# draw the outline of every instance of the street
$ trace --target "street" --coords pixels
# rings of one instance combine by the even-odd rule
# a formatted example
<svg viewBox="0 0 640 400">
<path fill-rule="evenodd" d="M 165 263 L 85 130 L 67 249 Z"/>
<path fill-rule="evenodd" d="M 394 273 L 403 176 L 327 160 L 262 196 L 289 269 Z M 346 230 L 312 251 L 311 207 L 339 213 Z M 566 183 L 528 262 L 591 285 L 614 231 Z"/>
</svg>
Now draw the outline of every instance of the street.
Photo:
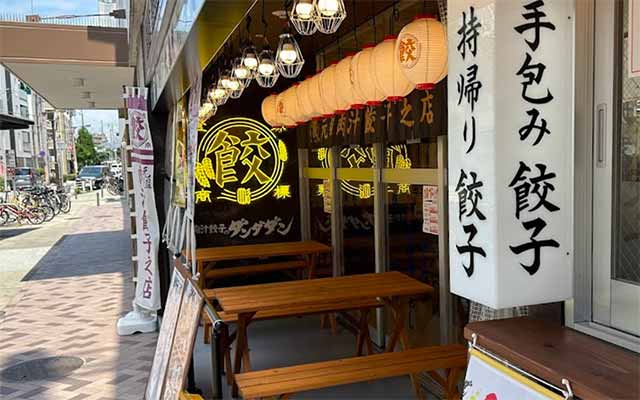
<svg viewBox="0 0 640 400">
<path fill-rule="evenodd" d="M 131 277 L 130 235 L 127 227 L 120 198 L 106 195 L 97 207 L 95 192 L 81 194 L 72 204 L 72 211 L 38 227 L 22 227 L 16 226 L 0 228 L 0 337 L 0 398 L 5 399 L 141 399 L 155 346 L 156 333 L 119 338 L 115 331 L 116 320 L 132 307 L 133 285 Z M 36 360 L 34 365 L 20 363 Z"/>
</svg>

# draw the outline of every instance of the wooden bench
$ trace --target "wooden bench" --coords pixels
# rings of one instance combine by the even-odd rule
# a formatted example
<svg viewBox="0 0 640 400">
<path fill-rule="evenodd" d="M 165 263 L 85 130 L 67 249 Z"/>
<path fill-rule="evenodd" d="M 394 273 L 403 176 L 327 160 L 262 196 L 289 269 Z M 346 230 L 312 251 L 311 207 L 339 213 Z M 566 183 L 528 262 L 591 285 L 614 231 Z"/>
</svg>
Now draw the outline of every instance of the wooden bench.
<svg viewBox="0 0 640 400">
<path fill-rule="evenodd" d="M 242 266 L 213 269 L 205 271 L 205 278 L 213 280 L 218 279 L 225 278 L 233 276 L 257 274 L 278 271 L 297 269 L 302 269 L 308 267 L 308 264 L 302 260 L 292 260 L 288 261 Z"/>
<path fill-rule="evenodd" d="M 367 299 L 360 299 L 352 301 L 347 306 L 342 302 L 332 302 L 298 306 L 266 311 L 257 312 L 252 321 L 259 320 L 277 319 L 298 316 L 330 313 L 349 310 L 361 310 L 360 327 L 356 343 L 356 351 L 358 355 L 362 354 L 366 345 L 368 353 L 372 353 L 372 343 L 367 326 L 367 319 L 368 311 L 373 308 L 381 307 L 385 304 L 378 299 L 371 298 Z M 233 372 L 231 366 L 230 348 L 235 338 L 235 335 L 230 334 L 225 326 L 221 338 L 225 368 L 228 384 L 232 384 L 233 380 Z M 238 315 L 221 311 L 217 311 L 218 317 L 223 320 L 226 324 L 236 324 L 238 321 Z M 210 337 L 210 330 L 212 326 L 212 322 L 207 312 L 203 310 L 201 321 L 203 321 L 205 332 L 204 337 L 206 339 Z M 205 289 L 205 295 L 209 297 L 207 293 Z"/>
<path fill-rule="evenodd" d="M 461 344 L 442 346 L 425 347 L 396 352 L 392 352 L 338 360 L 236 374 L 235 380 L 244 399 L 258 399 L 271 396 L 279 396 L 286 399 L 295 393 L 335 386 L 424 372 L 429 372 L 443 388 L 447 399 L 459 399 L 459 394 L 456 385 L 467 363 L 467 348 Z M 444 377 L 435 371 L 440 369 L 445 371 Z"/>
</svg>

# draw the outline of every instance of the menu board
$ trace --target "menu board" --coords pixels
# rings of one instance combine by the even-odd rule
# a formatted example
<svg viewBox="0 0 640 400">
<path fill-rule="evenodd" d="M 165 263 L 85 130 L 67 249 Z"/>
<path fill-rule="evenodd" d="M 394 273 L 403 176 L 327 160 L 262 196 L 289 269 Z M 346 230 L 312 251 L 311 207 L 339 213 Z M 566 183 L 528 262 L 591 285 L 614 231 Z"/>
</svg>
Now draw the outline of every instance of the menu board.
<svg viewBox="0 0 640 400">
<path fill-rule="evenodd" d="M 439 227 L 438 204 L 438 186 L 432 185 L 423 185 L 423 232 L 429 234 L 439 235 Z"/>
<path fill-rule="evenodd" d="M 162 383 L 165 379 L 169 357 L 174 338 L 175 331 L 185 285 L 185 276 L 182 271 L 177 268 L 174 270 L 165 307 L 151 370 L 145 391 L 145 400 L 159 400 L 161 395 Z"/>
<path fill-rule="evenodd" d="M 471 349 L 464 385 L 462 400 L 511 400 L 515 399 L 538 400 L 560 400 L 564 398 L 533 380 L 512 370 L 477 350 Z"/>
</svg>

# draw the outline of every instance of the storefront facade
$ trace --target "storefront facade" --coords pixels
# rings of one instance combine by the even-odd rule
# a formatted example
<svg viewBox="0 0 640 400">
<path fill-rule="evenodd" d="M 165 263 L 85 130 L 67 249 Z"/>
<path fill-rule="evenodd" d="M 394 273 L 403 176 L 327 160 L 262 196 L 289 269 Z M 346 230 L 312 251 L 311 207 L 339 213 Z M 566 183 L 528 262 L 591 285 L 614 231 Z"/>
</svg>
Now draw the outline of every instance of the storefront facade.
<svg viewBox="0 0 640 400">
<path fill-rule="evenodd" d="M 352 128 L 353 133 L 325 134 L 332 128 L 312 127 L 315 123 L 277 132 L 274 143 L 281 137 L 288 153 L 285 161 L 260 158 L 266 169 L 282 164 L 283 171 L 269 191 L 280 194 L 246 202 L 225 198 L 224 185 L 213 176 L 195 187 L 202 195 L 196 201 L 196 241 L 208 246 L 276 241 L 313 239 L 332 246 L 333 252 L 319 261 L 326 276 L 398 270 L 436 287 L 436 296 L 407 304 L 407 327 L 413 343 L 432 344 L 462 341 L 462 327 L 472 318 L 506 316 L 527 312 L 638 352 L 640 348 L 640 233 L 640 155 L 640 138 L 634 122 L 639 108 L 632 41 L 640 42 L 640 3 L 625 1 L 577 1 L 567 4 L 571 43 L 566 43 L 566 76 L 572 95 L 567 101 L 568 134 L 573 138 L 565 154 L 571 166 L 562 190 L 570 195 L 568 222 L 563 228 L 571 239 L 567 256 L 573 269 L 573 288 L 573 298 L 563 302 L 498 311 L 480 307 L 450 292 L 450 224 L 459 211 L 449 207 L 448 192 L 453 182 L 449 175 L 449 146 L 457 132 L 450 129 L 451 98 L 456 95 L 457 79 L 451 75 L 430 91 L 416 90 L 398 102 L 330 118 L 334 130 Z M 274 48 L 280 28 L 272 12 L 282 8 L 280 3 L 266 2 L 267 13 L 262 2 L 186 1 L 149 1 L 141 4 L 135 38 L 138 85 L 150 87 L 151 128 L 155 143 L 156 165 L 166 176 L 155 179 L 161 225 L 177 188 L 168 178 L 175 169 L 173 149 L 185 128 L 189 86 L 202 73 L 202 99 L 214 85 L 222 59 L 233 53 L 227 42 L 238 51 L 239 41 L 264 30 Z M 396 34 L 417 14 L 432 13 L 446 19 L 446 2 L 392 1 L 348 6 L 349 15 L 338 35 L 300 40 L 306 62 L 303 73 L 313 74 L 368 42 L 380 42 L 385 34 Z M 200 141 L 213 140 L 217 125 L 236 118 L 246 118 L 265 126 L 260 110 L 261 102 L 271 91 L 252 84 L 240 99 L 218 106 L 217 114 L 201 125 Z M 384 346 L 386 318 L 381 308 L 370 322 L 376 344 Z M 282 79 L 275 91 L 282 92 L 295 81 Z M 252 169 L 235 170 L 239 180 L 245 180 Z M 468 5 L 479 8 L 492 5 L 470 0 Z M 384 127 L 372 124 L 372 111 L 379 122 L 384 117 Z M 271 19 L 267 27 L 259 22 L 264 13 Z M 450 59 L 458 53 L 449 46 Z"/>
</svg>

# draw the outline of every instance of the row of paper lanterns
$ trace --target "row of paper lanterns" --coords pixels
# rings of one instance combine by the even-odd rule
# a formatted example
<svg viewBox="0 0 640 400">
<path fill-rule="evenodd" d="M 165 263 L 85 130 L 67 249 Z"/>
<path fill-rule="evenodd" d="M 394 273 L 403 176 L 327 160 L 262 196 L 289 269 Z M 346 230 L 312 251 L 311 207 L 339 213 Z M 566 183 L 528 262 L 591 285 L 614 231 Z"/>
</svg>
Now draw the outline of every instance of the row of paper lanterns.
<svg viewBox="0 0 640 400">
<path fill-rule="evenodd" d="M 333 63 L 320 72 L 280 93 L 267 96 L 262 103 L 262 117 L 272 127 L 279 126 L 294 127 L 314 119 L 324 118 L 369 105 L 379 105 L 384 100 L 392 102 L 399 101 L 415 89 L 427 90 L 432 88 L 447 75 L 447 46 L 446 27 L 431 15 L 420 15 L 403 28 L 398 36 L 388 36 L 378 45 L 366 45 L 360 52 L 347 56 L 337 63 Z"/>
</svg>

